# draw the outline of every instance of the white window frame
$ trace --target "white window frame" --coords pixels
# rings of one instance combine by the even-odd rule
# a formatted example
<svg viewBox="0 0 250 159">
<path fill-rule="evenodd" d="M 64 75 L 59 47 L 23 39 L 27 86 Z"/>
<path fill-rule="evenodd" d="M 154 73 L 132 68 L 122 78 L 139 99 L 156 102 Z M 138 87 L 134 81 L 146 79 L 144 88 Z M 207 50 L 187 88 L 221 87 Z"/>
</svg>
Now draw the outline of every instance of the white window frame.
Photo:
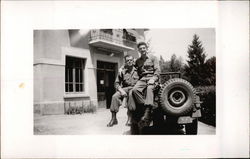
<svg viewBox="0 0 250 159">
<path fill-rule="evenodd" d="M 65 82 L 64 80 L 65 86 L 65 90 L 64 90 L 66 94 L 81 94 L 85 92 L 86 90 L 86 86 L 85 75 L 86 59 L 87 58 L 83 58 L 71 56 L 66 55 L 65 58 Z M 77 82 L 76 81 L 76 73 L 77 67 L 73 67 L 72 70 L 72 77 L 73 81 L 71 82 L 69 82 L 70 75 L 69 74 L 69 70 L 68 73 L 68 80 L 66 80 L 67 75 L 66 77 L 67 69 L 68 69 L 66 61 L 67 61 L 67 58 L 71 58 L 80 59 L 82 61 L 82 65 L 80 69 L 82 69 L 82 82 Z M 76 85 L 79 84 L 81 84 L 82 86 L 82 91 L 76 91 Z M 69 88 L 69 84 L 72 84 L 73 86 L 73 91 L 69 91 L 70 87 Z M 79 81 L 80 81 L 80 75 L 79 77 Z M 79 85 L 79 89 L 80 89 L 80 85 Z"/>
</svg>

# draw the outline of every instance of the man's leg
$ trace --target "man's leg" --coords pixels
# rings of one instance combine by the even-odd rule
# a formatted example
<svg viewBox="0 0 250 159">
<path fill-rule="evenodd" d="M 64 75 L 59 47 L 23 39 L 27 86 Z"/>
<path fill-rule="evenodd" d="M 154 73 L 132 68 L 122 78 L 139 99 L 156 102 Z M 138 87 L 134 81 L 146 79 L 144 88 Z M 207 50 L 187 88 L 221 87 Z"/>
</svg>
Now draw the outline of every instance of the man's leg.
<svg viewBox="0 0 250 159">
<path fill-rule="evenodd" d="M 138 81 L 135 86 L 132 90 L 132 93 L 134 98 L 136 102 L 136 108 L 134 113 L 133 111 L 133 118 L 135 118 L 137 122 L 138 120 L 138 124 L 141 130 L 141 128 L 145 127 L 143 126 L 147 126 L 147 122 L 146 122 L 143 120 L 142 120 L 144 116 L 148 114 L 148 111 L 146 111 L 147 109 L 145 107 L 145 98 L 144 94 L 145 92 L 145 88 L 147 88 L 147 82 L 146 84 L 147 79 L 143 79 L 143 80 Z"/>
<path fill-rule="evenodd" d="M 123 98 L 122 102 L 121 107 L 126 107 L 127 108 L 128 99 L 130 95 L 131 91 L 133 87 L 131 86 L 127 87 L 125 87 L 122 89 L 126 92 L 127 96 L 123 97 Z"/>
<path fill-rule="evenodd" d="M 127 103 L 128 97 L 126 95 L 124 98 L 123 96 L 121 107 L 122 107 L 126 108 L 127 107 Z"/>
<path fill-rule="evenodd" d="M 143 92 L 144 90 L 147 86 L 147 84 L 145 80 L 140 80 L 138 81 L 137 81 L 136 85 L 133 87 L 132 92 L 134 99 L 136 102 L 136 103 L 140 104 L 144 104 L 145 102 L 145 100 Z"/>
<path fill-rule="evenodd" d="M 120 92 L 117 91 L 112 97 L 112 99 L 110 109 L 112 116 L 111 120 L 110 121 L 107 125 L 107 127 L 112 127 L 114 125 L 118 124 L 118 121 L 116 117 L 116 113 L 119 111 L 119 107 L 121 102 L 120 97 L 121 99 L 121 95 Z"/>
<path fill-rule="evenodd" d="M 133 111 L 135 111 L 136 107 L 135 101 L 132 93 L 132 88 L 129 92 L 128 97 L 128 103 L 127 104 L 128 110 Z"/>
<path fill-rule="evenodd" d="M 124 96 L 123 103 L 122 105 L 126 103 L 126 106 L 125 106 L 127 109 L 127 117 L 128 115 L 127 121 L 125 125 L 128 126 L 132 125 L 131 124 L 131 113 L 129 109 L 130 109 L 130 105 L 129 107 L 130 104 L 134 105 L 136 104 L 133 104 L 134 102 L 133 98 L 131 97 L 132 95 L 131 96 L 132 92 L 132 88 L 134 87 L 128 87 L 124 89 L 125 91 L 128 95 L 129 96 L 125 97 Z M 128 103 L 124 102 L 125 99 L 127 101 L 128 99 Z M 131 98 L 132 100 L 129 99 Z"/>
<path fill-rule="evenodd" d="M 154 97 L 153 88 L 154 90 L 154 85 L 148 85 L 147 88 L 146 97 L 145 101 L 145 105 L 149 105 L 153 106 Z"/>
<path fill-rule="evenodd" d="M 142 116 L 141 121 L 140 123 L 141 127 L 148 126 L 150 125 L 151 119 L 151 113 L 153 105 L 154 99 L 153 88 L 154 90 L 154 85 L 148 85 L 147 88 L 145 103 L 145 109 L 143 117 Z"/>
</svg>

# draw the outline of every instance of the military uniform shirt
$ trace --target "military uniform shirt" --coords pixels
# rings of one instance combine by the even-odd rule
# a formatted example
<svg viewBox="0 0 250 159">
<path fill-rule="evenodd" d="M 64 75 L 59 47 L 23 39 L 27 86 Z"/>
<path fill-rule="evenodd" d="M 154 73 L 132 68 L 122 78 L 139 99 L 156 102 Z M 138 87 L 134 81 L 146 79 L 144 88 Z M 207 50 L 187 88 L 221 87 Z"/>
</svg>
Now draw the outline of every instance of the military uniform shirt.
<svg viewBox="0 0 250 159">
<path fill-rule="evenodd" d="M 123 67 L 119 69 L 118 75 L 115 81 L 115 88 L 118 89 L 120 87 L 129 87 L 129 86 L 133 87 L 136 83 L 138 81 L 139 77 L 138 75 L 135 67 L 132 68 L 131 72 L 129 72 L 127 68 Z"/>
<path fill-rule="evenodd" d="M 159 79 L 160 69 L 159 62 L 156 56 L 152 55 L 153 54 L 149 54 L 146 56 L 146 60 L 142 59 L 143 58 L 138 58 L 135 63 L 135 66 L 137 70 L 138 74 L 140 78 L 145 77 L 151 77 L 153 76 L 155 81 Z"/>
</svg>

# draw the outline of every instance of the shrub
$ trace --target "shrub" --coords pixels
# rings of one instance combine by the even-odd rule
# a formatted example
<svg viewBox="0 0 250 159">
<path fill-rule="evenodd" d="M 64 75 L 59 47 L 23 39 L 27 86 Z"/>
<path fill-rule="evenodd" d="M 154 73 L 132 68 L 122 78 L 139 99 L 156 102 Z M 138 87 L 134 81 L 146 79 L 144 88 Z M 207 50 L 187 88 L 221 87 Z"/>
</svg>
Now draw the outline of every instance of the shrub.
<svg viewBox="0 0 250 159">
<path fill-rule="evenodd" d="M 83 114 L 83 107 L 71 107 L 73 106 L 69 107 L 66 113 L 66 114 L 70 115 L 77 114 Z"/>
<path fill-rule="evenodd" d="M 83 112 L 86 113 L 95 113 L 97 110 L 97 106 L 93 105 L 92 102 L 91 103 L 83 107 Z"/>
<path fill-rule="evenodd" d="M 67 110 L 66 109 L 66 114 L 71 115 L 76 114 L 91 113 L 95 113 L 97 110 L 97 106 L 95 105 L 90 101 L 90 103 L 88 104 L 83 104 L 79 106 L 74 106 L 76 105 L 72 106 L 69 106 Z"/>
<path fill-rule="evenodd" d="M 198 87 L 196 88 L 197 92 L 200 97 L 201 101 L 203 102 L 201 106 L 201 110 L 202 116 L 199 120 L 207 124 L 209 124 L 215 126 L 216 126 L 216 93 L 215 86 L 201 86 L 203 87 Z"/>
</svg>

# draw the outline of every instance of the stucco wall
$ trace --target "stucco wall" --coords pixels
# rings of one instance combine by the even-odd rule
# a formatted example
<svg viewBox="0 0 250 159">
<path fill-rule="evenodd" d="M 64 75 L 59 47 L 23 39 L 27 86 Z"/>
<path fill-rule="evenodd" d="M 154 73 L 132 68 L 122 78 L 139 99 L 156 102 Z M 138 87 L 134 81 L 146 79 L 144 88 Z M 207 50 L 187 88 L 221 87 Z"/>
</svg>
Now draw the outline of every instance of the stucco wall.
<svg viewBox="0 0 250 159">
<path fill-rule="evenodd" d="M 65 72 L 65 68 L 64 66 L 52 65 L 42 65 L 43 86 L 43 100 L 46 101 L 63 101 L 64 89 Z"/>
<path fill-rule="evenodd" d="M 124 61 L 123 60 L 124 54 L 122 53 L 114 53 L 113 56 L 106 55 L 102 50 L 98 50 L 98 49 L 92 47 L 91 50 L 91 54 L 92 54 L 94 59 L 93 62 L 94 67 L 96 68 L 97 64 L 97 61 L 101 61 L 114 63 L 118 63 L 118 68 L 119 68 L 123 65 Z"/>
<path fill-rule="evenodd" d="M 65 73 L 64 66 L 52 65 L 41 64 L 39 65 L 35 65 L 34 68 L 34 102 L 36 103 L 40 102 L 59 101 L 63 101 L 64 89 L 64 75 Z"/>
<path fill-rule="evenodd" d="M 88 38 L 90 30 L 82 29 L 72 29 L 74 30 L 69 30 L 69 33 L 70 45 L 73 47 L 85 49 L 89 49 L 89 45 L 88 44 L 89 40 Z"/>
<path fill-rule="evenodd" d="M 60 114 L 64 113 L 64 107 L 65 103 L 69 104 L 70 101 L 72 106 L 76 103 L 86 100 L 90 101 L 96 106 L 97 100 L 95 69 L 92 63 L 92 56 L 89 49 L 84 48 L 88 44 L 86 41 L 87 36 L 83 37 L 86 39 L 81 39 L 81 41 L 85 41 L 84 47 L 82 48 L 71 47 L 70 42 L 69 34 L 67 30 L 35 30 L 34 33 L 34 98 L 34 111 L 43 114 Z M 65 64 L 66 56 L 71 56 L 86 59 L 85 72 L 85 91 L 82 93 L 73 94 L 71 93 L 65 93 Z"/>
<path fill-rule="evenodd" d="M 33 72 L 34 70 L 34 97 L 33 95 L 34 99 L 34 103 L 38 103 L 42 101 L 43 99 L 43 87 L 42 83 L 43 85 L 42 79 L 43 77 L 41 75 L 42 69 L 42 65 L 34 65 L 33 70 L 34 68 Z"/>
<path fill-rule="evenodd" d="M 62 58 L 61 57 L 61 46 L 70 47 L 70 45 L 69 34 L 67 30 L 34 30 L 34 60 L 41 58 L 58 59 Z"/>
</svg>

